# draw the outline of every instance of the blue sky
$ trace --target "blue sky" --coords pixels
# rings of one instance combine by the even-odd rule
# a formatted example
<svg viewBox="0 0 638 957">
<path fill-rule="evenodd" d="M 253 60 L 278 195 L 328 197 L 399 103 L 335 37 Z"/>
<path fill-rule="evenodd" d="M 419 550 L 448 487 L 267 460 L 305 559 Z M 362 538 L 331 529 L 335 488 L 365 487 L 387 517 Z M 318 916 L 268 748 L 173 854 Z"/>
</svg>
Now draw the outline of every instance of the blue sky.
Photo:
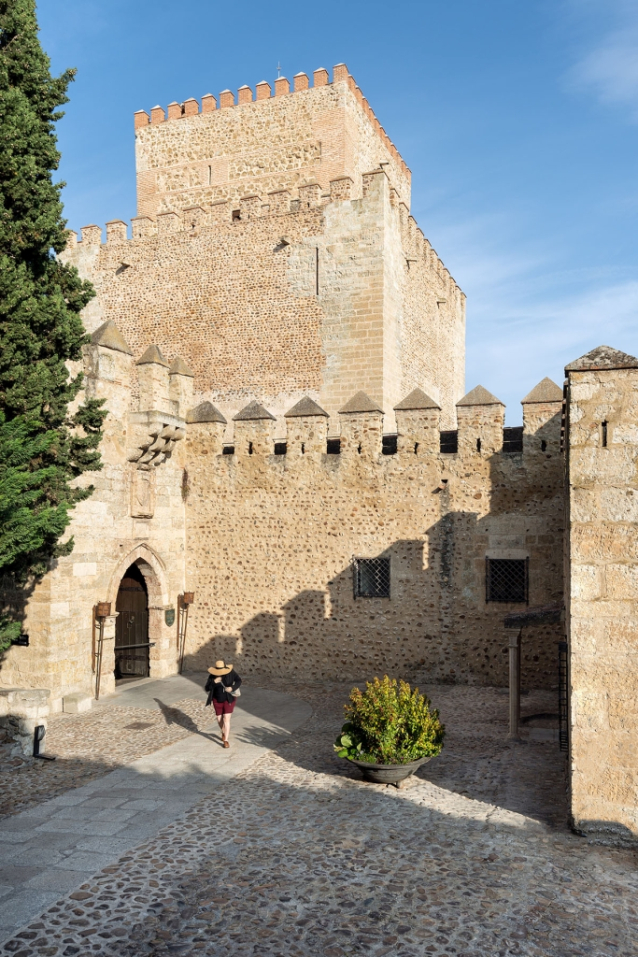
<svg viewBox="0 0 638 957">
<path fill-rule="evenodd" d="M 638 3 L 625 0 L 405 0 L 392 6 L 377 0 L 344 0 L 339 4 L 292 4 L 147 0 L 42 0 L 39 6 L 41 38 L 57 72 L 70 65 L 78 69 L 66 115 L 58 126 L 66 214 L 71 228 L 135 215 L 133 111 L 277 77 L 278 62 L 285 77 L 345 61 L 413 173 L 412 212 L 467 296 L 467 390 L 482 383 L 508 405 L 507 423 L 520 422 L 520 399 L 546 374 L 561 384 L 564 364 L 602 342 L 638 355 L 638 185 L 635 172 L 638 137 Z"/>
</svg>

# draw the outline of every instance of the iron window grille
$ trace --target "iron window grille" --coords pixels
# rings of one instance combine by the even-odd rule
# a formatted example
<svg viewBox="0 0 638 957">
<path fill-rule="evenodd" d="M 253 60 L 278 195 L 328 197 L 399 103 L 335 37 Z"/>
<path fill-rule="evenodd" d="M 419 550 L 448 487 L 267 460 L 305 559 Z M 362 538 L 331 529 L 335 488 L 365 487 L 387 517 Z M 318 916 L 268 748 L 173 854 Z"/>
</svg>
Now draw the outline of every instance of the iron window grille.
<svg viewBox="0 0 638 957">
<path fill-rule="evenodd" d="M 486 558 L 486 602 L 524 603 L 528 604 L 529 559 L 498 559 Z"/>
<path fill-rule="evenodd" d="M 353 592 L 354 598 L 390 598 L 390 558 L 382 558 L 366 559 L 353 557 L 352 561 L 353 573 Z"/>
<path fill-rule="evenodd" d="M 454 454 L 458 452 L 458 430 L 454 430 L 450 431 L 440 431 L 440 453 L 450 454 L 450 453 Z"/>
<path fill-rule="evenodd" d="M 510 428 L 503 428 L 503 453 L 521 453 L 523 450 L 523 427 L 512 427 Z"/>
</svg>

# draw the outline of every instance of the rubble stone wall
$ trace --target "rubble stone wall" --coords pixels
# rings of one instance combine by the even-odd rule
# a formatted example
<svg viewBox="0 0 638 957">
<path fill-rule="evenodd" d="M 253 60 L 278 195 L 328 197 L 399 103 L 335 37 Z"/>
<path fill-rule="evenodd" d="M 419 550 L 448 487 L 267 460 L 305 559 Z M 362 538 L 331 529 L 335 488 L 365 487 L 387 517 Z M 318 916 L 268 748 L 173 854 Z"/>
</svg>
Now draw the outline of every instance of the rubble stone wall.
<svg viewBox="0 0 638 957">
<path fill-rule="evenodd" d="M 326 430 L 325 418 L 291 419 L 286 455 L 265 454 L 263 421 L 256 423 L 251 455 L 247 422 L 242 423 L 242 442 L 233 455 L 220 455 L 223 428 L 209 423 L 188 427 L 187 446 L 190 490 L 187 505 L 187 580 L 196 597 L 189 624 L 187 666 L 204 669 L 216 658 L 228 656 L 239 670 L 305 678 L 410 674 L 423 669 L 436 680 L 506 685 L 508 658 L 502 617 L 520 606 L 485 601 L 485 558 L 530 558 L 530 605 L 560 601 L 562 590 L 563 478 L 559 448 L 560 402 L 525 407 L 526 430 L 522 455 L 502 453 L 504 409 L 500 404 L 469 410 L 459 421 L 459 454 L 439 454 L 439 412 L 397 412 L 400 445 L 396 455 L 381 455 L 382 416 L 376 413 L 341 415 L 342 454 L 328 456 L 319 436 Z M 559 626 L 526 631 L 523 641 L 523 687 L 556 686 Z M 353 598 L 352 556 L 363 558 L 389 557 L 391 564 L 391 598 Z"/>
<path fill-rule="evenodd" d="M 75 546 L 70 556 L 55 560 L 51 571 L 31 591 L 3 591 L 4 603 L 24 615 L 23 631 L 29 634 L 29 647 L 12 646 L 3 658 L 0 679 L 3 688 L 49 688 L 51 709 L 62 710 L 62 697 L 73 692 L 95 693 L 93 609 L 98 601 L 111 601 L 112 617 L 106 621 L 101 694 L 114 690 L 114 648 L 115 606 L 119 584 L 130 564 L 137 562 L 145 578 L 149 597 L 149 637 L 156 645 L 150 649 L 150 675 L 159 678 L 176 671 L 177 629 L 165 623 L 165 611 L 176 606 L 177 597 L 184 589 L 185 529 L 182 487 L 185 454 L 182 441 L 161 466 L 145 472 L 127 459 L 139 438 L 157 423 L 183 425 L 186 412 L 170 404 L 168 368 L 164 368 L 162 395 L 156 396 L 155 411 L 139 410 L 139 403 L 132 399 L 131 381 L 150 367 L 135 366 L 132 355 L 98 345 L 90 345 L 85 355 L 86 391 L 95 398 L 106 398 L 108 411 L 101 449 L 103 470 L 82 475 L 80 482 L 96 487 L 91 497 L 75 506 L 65 540 L 73 536 Z"/>
<path fill-rule="evenodd" d="M 92 332 L 108 319 L 115 322 L 136 355 L 154 341 L 170 361 L 178 352 L 195 373 L 195 392 L 217 405 L 231 424 L 233 415 L 253 397 L 268 406 L 279 419 L 280 434 L 284 434 L 283 413 L 304 395 L 312 395 L 332 416 L 359 388 L 365 390 L 388 414 L 387 429 L 394 431 L 392 407 L 415 387 L 422 388 L 442 405 L 446 426 L 454 427 L 454 404 L 464 392 L 465 297 L 398 198 L 385 172 L 379 171 L 362 177 L 360 194 L 355 194 L 350 180 L 335 183 L 331 199 L 312 192 L 302 201 L 286 195 L 252 199 L 241 207 L 241 219 L 233 220 L 230 206 L 164 216 L 135 225 L 133 239 L 127 239 L 125 223 L 109 223 L 104 245 L 99 227 L 85 227 L 80 243 L 72 236 L 65 255 L 96 288 L 97 296 L 84 312 L 86 328 Z"/>
</svg>

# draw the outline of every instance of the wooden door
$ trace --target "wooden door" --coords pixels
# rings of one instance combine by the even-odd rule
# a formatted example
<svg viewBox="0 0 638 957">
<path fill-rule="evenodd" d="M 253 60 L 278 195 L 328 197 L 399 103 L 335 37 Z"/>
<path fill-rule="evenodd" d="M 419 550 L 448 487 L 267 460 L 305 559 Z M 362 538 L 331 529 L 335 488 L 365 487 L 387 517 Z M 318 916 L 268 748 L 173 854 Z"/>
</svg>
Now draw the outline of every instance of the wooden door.
<svg viewBox="0 0 638 957">
<path fill-rule="evenodd" d="M 149 675 L 148 596 L 143 576 L 136 565 L 130 566 L 121 582 L 117 597 L 116 610 L 119 614 L 116 620 L 115 655 L 115 678 L 138 677 L 145 677 Z"/>
</svg>

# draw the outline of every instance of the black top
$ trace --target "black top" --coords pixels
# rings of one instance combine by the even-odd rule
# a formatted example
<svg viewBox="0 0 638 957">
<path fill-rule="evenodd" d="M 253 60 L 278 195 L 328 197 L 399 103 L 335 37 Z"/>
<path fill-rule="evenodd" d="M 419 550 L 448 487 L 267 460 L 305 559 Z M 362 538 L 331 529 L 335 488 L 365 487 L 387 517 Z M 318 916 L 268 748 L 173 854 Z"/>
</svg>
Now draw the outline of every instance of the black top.
<svg viewBox="0 0 638 957">
<path fill-rule="evenodd" d="M 234 695 L 225 691 L 225 687 L 231 687 L 234 692 L 240 687 L 242 680 L 233 668 L 227 675 L 222 675 L 220 681 L 215 681 L 216 675 L 209 674 L 204 690 L 209 692 L 206 704 L 211 705 L 212 701 L 231 703 L 236 700 Z"/>
</svg>

